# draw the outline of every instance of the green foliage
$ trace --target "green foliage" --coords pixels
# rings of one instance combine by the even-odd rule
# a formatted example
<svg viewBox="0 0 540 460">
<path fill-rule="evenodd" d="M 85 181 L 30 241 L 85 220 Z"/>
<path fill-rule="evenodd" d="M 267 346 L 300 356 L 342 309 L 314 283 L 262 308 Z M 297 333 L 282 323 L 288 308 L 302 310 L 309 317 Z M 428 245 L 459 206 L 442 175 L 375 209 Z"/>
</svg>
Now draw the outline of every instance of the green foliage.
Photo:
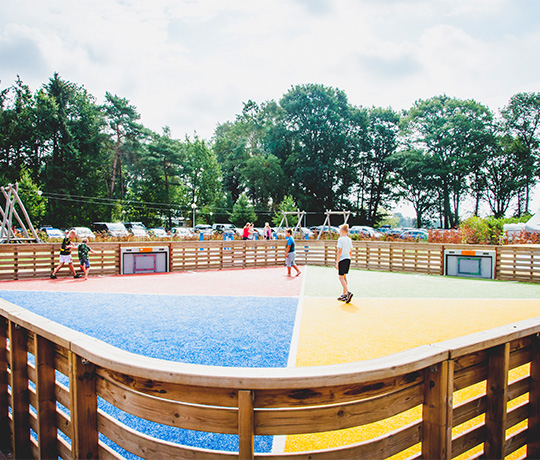
<svg viewBox="0 0 540 460">
<path fill-rule="evenodd" d="M 18 185 L 18 194 L 29 216 L 32 223 L 37 229 L 43 222 L 47 207 L 47 198 L 42 195 L 36 183 L 32 179 L 28 171 L 23 170 Z M 19 212 L 21 219 L 23 219 L 23 215 Z"/>
<path fill-rule="evenodd" d="M 523 216 L 519 218 L 502 218 L 488 217 L 483 219 L 478 217 L 473 216 L 465 220 L 460 226 L 462 233 L 462 242 L 470 244 L 491 244 L 495 245 L 502 244 L 504 235 L 504 224 L 524 222 L 530 219 L 530 216 Z"/>
<path fill-rule="evenodd" d="M 274 215 L 272 219 L 272 223 L 276 226 L 280 225 L 283 218 L 283 212 L 294 212 L 298 210 L 293 197 L 287 194 L 283 199 L 279 205 L 277 210 Z M 295 226 L 298 222 L 297 216 L 293 215 L 288 215 L 287 219 L 289 226 Z"/>
<path fill-rule="evenodd" d="M 248 222 L 254 223 L 256 219 L 256 215 L 255 211 L 253 207 L 250 203 L 246 195 L 242 194 L 235 203 L 233 207 L 232 213 L 230 215 L 230 221 L 238 227 L 242 227 Z"/>
</svg>

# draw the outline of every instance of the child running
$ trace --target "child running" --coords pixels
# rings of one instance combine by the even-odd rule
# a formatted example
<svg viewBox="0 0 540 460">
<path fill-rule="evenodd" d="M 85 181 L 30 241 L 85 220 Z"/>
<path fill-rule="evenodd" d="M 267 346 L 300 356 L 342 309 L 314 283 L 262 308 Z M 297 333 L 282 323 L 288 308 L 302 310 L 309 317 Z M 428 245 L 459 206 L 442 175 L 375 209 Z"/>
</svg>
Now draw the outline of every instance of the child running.
<svg viewBox="0 0 540 460">
<path fill-rule="evenodd" d="M 339 301 L 343 301 L 349 304 L 353 296 L 353 295 L 348 289 L 347 275 L 349 271 L 351 262 L 351 251 L 353 247 L 352 240 L 348 235 L 349 227 L 346 223 L 340 226 L 340 236 L 337 243 L 336 269 L 338 270 L 339 280 L 343 288 L 343 294 L 338 299 Z"/>
<path fill-rule="evenodd" d="M 57 278 L 56 273 L 65 265 L 63 264 L 68 264 L 70 270 L 75 278 L 79 278 L 82 276 L 76 273 L 73 265 L 71 253 L 71 249 L 78 248 L 75 244 L 70 241 L 70 238 L 75 238 L 77 233 L 73 230 L 71 230 L 66 235 L 62 242 L 59 259 L 59 264 L 53 271 L 50 276 L 52 280 Z"/>
<path fill-rule="evenodd" d="M 285 233 L 286 239 L 286 265 L 288 274 L 286 276 L 291 277 L 291 268 L 295 269 L 297 273 L 296 276 L 300 276 L 301 272 L 295 263 L 295 255 L 296 257 L 295 248 L 295 243 L 292 237 L 292 229 L 287 229 Z"/>
<path fill-rule="evenodd" d="M 89 257 L 89 253 L 95 254 L 96 252 L 90 248 L 87 244 L 89 239 L 85 238 L 81 242 L 78 247 L 78 256 L 80 264 L 80 267 L 84 274 L 84 280 L 87 280 L 88 275 L 90 268 Z"/>
</svg>

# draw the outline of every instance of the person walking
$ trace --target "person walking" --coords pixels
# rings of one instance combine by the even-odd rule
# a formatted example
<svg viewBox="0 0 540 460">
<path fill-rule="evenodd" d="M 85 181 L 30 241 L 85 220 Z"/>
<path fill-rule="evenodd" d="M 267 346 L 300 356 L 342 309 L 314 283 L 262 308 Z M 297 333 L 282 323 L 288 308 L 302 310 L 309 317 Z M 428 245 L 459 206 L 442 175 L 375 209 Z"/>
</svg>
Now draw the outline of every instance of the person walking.
<svg viewBox="0 0 540 460">
<path fill-rule="evenodd" d="M 242 239 L 243 240 L 248 240 L 250 239 L 250 235 L 251 225 L 248 221 L 243 228 Z"/>
<path fill-rule="evenodd" d="M 90 248 L 87 244 L 89 239 L 84 238 L 81 243 L 78 247 L 78 255 L 80 267 L 84 274 L 84 280 L 87 280 L 88 275 L 90 268 L 89 257 L 89 253 L 95 254 L 96 252 Z"/>
<path fill-rule="evenodd" d="M 69 268 L 72 273 L 74 278 L 79 278 L 82 276 L 76 273 L 72 261 L 71 250 L 77 248 L 77 245 L 71 242 L 71 239 L 76 237 L 76 233 L 74 230 L 70 230 L 64 238 L 62 242 L 61 247 L 59 258 L 59 265 L 55 268 L 51 274 L 51 279 L 55 279 L 58 277 L 56 275 L 61 268 L 66 264 L 68 264 Z"/>
<path fill-rule="evenodd" d="M 337 244 L 336 268 L 338 271 L 339 280 L 343 288 L 343 294 L 338 299 L 339 301 L 343 301 L 349 304 L 353 296 L 353 295 L 348 289 L 347 275 L 349 272 L 351 261 L 351 252 L 353 245 L 351 238 L 348 236 L 349 228 L 347 224 L 340 225 L 340 235 Z"/>
<path fill-rule="evenodd" d="M 286 239 L 286 258 L 287 276 L 291 278 L 291 268 L 293 268 L 297 271 L 296 276 L 300 276 L 301 272 L 295 263 L 296 252 L 295 251 L 295 244 L 294 240 L 292 236 L 292 229 L 287 229 L 285 233 Z"/>
</svg>

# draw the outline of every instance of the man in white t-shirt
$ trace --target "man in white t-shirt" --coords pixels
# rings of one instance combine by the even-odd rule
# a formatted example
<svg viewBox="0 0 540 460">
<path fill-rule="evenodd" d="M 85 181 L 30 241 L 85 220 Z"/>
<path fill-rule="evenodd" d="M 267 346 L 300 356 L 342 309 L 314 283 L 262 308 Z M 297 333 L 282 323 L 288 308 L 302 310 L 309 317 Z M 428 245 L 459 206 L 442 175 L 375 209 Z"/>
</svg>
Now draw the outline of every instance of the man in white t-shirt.
<svg viewBox="0 0 540 460">
<path fill-rule="evenodd" d="M 349 228 L 347 224 L 340 225 L 340 236 L 337 243 L 336 269 L 338 270 L 339 280 L 343 288 L 343 294 L 337 299 L 350 304 L 353 295 L 348 289 L 347 275 L 349 271 L 351 262 L 351 253 L 353 246 L 352 239 L 348 236 Z"/>
</svg>

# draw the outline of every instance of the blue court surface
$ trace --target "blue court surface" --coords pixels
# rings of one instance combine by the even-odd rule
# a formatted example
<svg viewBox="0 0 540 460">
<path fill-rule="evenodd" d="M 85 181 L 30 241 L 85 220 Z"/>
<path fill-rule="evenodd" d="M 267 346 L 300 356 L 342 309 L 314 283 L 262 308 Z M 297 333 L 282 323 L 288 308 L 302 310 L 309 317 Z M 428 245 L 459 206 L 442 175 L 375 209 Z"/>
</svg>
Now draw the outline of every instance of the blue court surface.
<svg viewBox="0 0 540 460">
<path fill-rule="evenodd" d="M 238 367 L 286 367 L 289 354 L 298 302 L 298 297 L 244 297 L 155 295 L 70 292 L 20 291 L 1 290 L 0 297 L 54 321 L 128 351 L 151 357 L 196 364 Z M 100 401 L 100 407 L 108 413 L 134 429 L 158 438 L 188 446 L 228 451 L 238 451 L 238 436 L 183 430 L 153 423 L 133 416 L 117 409 L 104 401 Z M 257 452 L 271 452 L 273 437 L 256 436 L 256 448 Z M 113 445 L 116 449 L 129 458 L 137 458 Z"/>
</svg>

